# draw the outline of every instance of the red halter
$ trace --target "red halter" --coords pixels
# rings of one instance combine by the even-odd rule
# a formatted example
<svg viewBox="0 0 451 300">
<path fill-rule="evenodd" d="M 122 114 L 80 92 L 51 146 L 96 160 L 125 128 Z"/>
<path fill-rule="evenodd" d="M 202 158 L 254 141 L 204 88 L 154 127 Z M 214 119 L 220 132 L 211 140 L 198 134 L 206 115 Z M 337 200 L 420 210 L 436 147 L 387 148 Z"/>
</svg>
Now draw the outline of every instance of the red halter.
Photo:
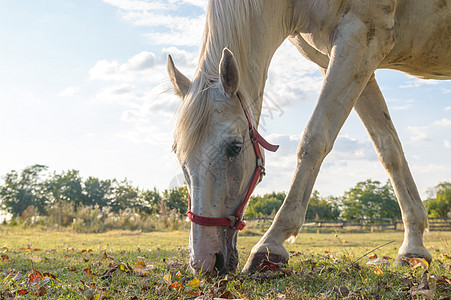
<svg viewBox="0 0 451 300">
<path fill-rule="evenodd" d="M 279 145 L 273 145 L 266 141 L 258 132 L 251 122 L 248 114 L 239 96 L 238 96 L 249 126 L 249 131 L 250 137 L 256 157 L 256 167 L 252 177 L 251 183 L 248 191 L 246 194 L 244 199 L 238 207 L 234 215 L 227 217 L 207 217 L 195 215 L 191 211 L 191 200 L 189 195 L 188 200 L 188 207 L 187 214 L 190 221 L 196 224 L 206 226 L 231 226 L 241 231 L 246 225 L 242 218 L 243 211 L 254 189 L 265 174 L 265 169 L 263 165 L 263 156 L 259 146 L 261 146 L 267 150 L 274 152 L 279 148 Z"/>
</svg>

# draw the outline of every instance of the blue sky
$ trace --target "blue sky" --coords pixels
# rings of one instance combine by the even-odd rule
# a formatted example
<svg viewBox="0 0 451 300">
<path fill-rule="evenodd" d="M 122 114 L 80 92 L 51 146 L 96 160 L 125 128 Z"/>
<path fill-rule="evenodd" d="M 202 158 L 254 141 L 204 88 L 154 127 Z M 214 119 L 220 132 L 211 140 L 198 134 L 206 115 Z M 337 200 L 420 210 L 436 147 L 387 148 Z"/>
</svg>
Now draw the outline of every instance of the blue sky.
<svg viewBox="0 0 451 300">
<path fill-rule="evenodd" d="M 179 100 L 169 92 L 170 85 L 166 72 L 166 58 L 168 53 L 172 54 L 177 65 L 189 78 L 194 74 L 205 18 L 206 0 L 103 0 L 49 0 L 44 2 L 28 0 L 16 1 L 2 0 L 0 4 L 0 110 L 0 174 L 4 175 L 12 169 L 19 170 L 36 163 L 45 164 L 57 172 L 69 169 L 79 169 L 83 177 L 92 176 L 103 178 L 127 178 L 140 187 L 166 189 L 180 172 L 177 160 L 171 150 L 173 130 Z M 451 82 L 418 80 L 395 71 L 381 70 L 376 75 L 388 104 L 421 195 L 425 198 L 427 189 L 442 181 L 451 180 Z M 265 102 L 260 131 L 271 141 L 282 144 L 277 154 L 267 154 L 267 176 L 258 188 L 257 193 L 288 190 L 294 168 L 296 147 L 317 99 L 322 79 L 315 65 L 307 61 L 287 42 L 277 52 L 271 65 L 265 96 Z M 331 154 L 326 158 L 315 187 L 323 195 L 340 195 L 358 182 L 369 178 L 386 181 L 388 177 L 376 156 L 366 133 L 356 115 L 352 113 L 341 133 Z"/>
</svg>

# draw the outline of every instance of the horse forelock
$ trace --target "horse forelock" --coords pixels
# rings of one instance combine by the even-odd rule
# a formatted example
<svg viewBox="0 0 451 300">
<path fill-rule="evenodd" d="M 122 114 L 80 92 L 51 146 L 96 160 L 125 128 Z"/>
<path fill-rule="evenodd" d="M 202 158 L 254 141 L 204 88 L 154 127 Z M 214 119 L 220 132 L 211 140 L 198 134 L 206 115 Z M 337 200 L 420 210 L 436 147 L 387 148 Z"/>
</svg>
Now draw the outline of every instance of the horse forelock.
<svg viewBox="0 0 451 300">
<path fill-rule="evenodd" d="M 204 80 L 197 80 L 194 81 L 188 93 L 183 102 L 177 122 L 174 138 L 174 150 L 182 161 L 186 161 L 196 147 L 205 136 L 213 109 L 213 101 L 211 94 L 211 86 L 206 86 Z"/>
<path fill-rule="evenodd" d="M 174 138 L 174 150 L 182 161 L 187 161 L 198 145 L 205 136 L 213 110 L 213 102 L 212 87 L 216 87 L 219 80 L 219 65 L 224 47 L 227 47 L 233 51 L 240 67 L 244 69 L 248 62 L 243 47 L 247 46 L 249 33 L 244 32 L 251 29 L 245 24 L 250 14 L 260 10 L 261 0 L 210 0 L 199 61 L 194 80 L 184 101 L 178 118 Z M 251 104 L 245 94 L 243 100 L 246 107 L 252 112 Z"/>
</svg>

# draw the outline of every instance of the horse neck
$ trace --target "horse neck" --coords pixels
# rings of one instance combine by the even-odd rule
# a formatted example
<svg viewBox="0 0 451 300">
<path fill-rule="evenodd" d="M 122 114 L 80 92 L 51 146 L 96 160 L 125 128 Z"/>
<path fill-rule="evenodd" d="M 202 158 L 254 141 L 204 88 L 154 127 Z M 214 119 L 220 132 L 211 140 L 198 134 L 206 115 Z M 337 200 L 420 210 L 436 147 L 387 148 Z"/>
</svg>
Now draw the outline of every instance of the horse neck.
<svg viewBox="0 0 451 300">
<path fill-rule="evenodd" d="M 270 62 L 276 50 L 291 32 L 291 24 L 287 24 L 291 19 L 287 17 L 287 13 L 290 13 L 289 1 L 282 0 L 266 2 L 261 7 L 258 14 L 254 11 L 250 11 L 245 17 L 235 15 L 231 17 L 229 15 L 214 19 L 208 17 L 204 38 L 204 42 L 199 63 L 199 68 L 203 74 L 207 68 L 213 74 L 219 74 L 219 66 L 222 50 L 226 47 L 230 49 L 234 54 L 240 68 L 241 82 L 241 90 L 245 91 L 249 100 L 248 106 L 252 106 L 253 119 L 258 123 L 261 112 L 264 89 Z M 232 32 L 226 32 L 226 30 L 234 27 L 234 24 L 221 24 L 221 22 L 234 22 L 239 23 L 241 27 L 232 29 Z M 214 11 L 209 7 L 209 14 L 221 14 L 221 12 Z M 215 0 L 210 2 L 210 6 L 217 1 L 223 0 Z M 237 1 L 249 1 L 247 0 L 234 0 Z"/>
</svg>

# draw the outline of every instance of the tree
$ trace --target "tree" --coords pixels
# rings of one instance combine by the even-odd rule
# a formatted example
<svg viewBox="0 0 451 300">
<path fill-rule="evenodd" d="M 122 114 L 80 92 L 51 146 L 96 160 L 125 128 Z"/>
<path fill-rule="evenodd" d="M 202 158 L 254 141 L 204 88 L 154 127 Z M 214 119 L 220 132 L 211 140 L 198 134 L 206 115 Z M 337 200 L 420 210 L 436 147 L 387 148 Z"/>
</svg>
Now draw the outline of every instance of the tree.
<svg viewBox="0 0 451 300">
<path fill-rule="evenodd" d="M 156 188 L 152 189 L 154 190 L 147 190 L 142 192 L 143 210 L 144 211 L 149 214 L 156 213 L 158 213 L 159 208 L 158 210 L 159 205 L 162 200 L 162 198 L 160 194 Z"/>
<path fill-rule="evenodd" d="M 253 196 L 250 198 L 248 206 L 245 213 L 246 218 L 253 218 L 269 216 L 276 212 L 281 206 L 286 196 L 286 193 L 278 193 L 274 192 L 270 194 L 266 194 L 262 196 Z"/>
<path fill-rule="evenodd" d="M 168 208 L 171 210 L 175 209 L 176 210 L 181 214 L 185 214 L 187 210 L 187 206 L 188 192 L 186 186 L 182 186 L 182 187 L 175 188 L 168 190 L 163 191 L 163 200 Z M 157 212 L 160 213 L 162 212 Z"/>
<path fill-rule="evenodd" d="M 337 220 L 340 214 L 340 211 L 337 204 L 338 199 L 331 197 L 325 198 L 321 197 L 318 191 L 314 191 L 311 196 L 308 207 L 306 213 L 306 220 Z"/>
<path fill-rule="evenodd" d="M 367 218 L 371 219 L 400 217 L 401 215 L 400 209 L 389 180 L 383 187 L 380 182 L 368 179 L 367 181 L 357 183 L 357 185 L 345 193 L 342 200 L 343 206 L 343 218 L 347 220 L 361 218 Z"/>
<path fill-rule="evenodd" d="M 442 218 L 451 217 L 451 182 L 443 182 L 435 186 L 431 193 L 432 195 L 425 201 L 425 205 L 427 210 L 430 217 L 437 218 Z"/>
<path fill-rule="evenodd" d="M 48 167 L 43 165 L 36 164 L 32 166 L 25 168 L 20 174 L 13 170 L 5 175 L 5 184 L 0 189 L 0 194 L 1 208 L 16 217 L 20 216 L 25 209 L 30 206 L 34 206 L 38 210 L 40 214 L 44 214 L 48 201 L 45 185 L 42 180 L 42 172 L 48 169 Z"/>
<path fill-rule="evenodd" d="M 126 179 L 120 182 L 115 179 L 114 178 L 112 182 L 113 186 L 112 197 L 110 204 L 113 212 L 118 212 L 124 209 L 129 208 L 133 209 L 134 208 L 139 210 L 141 207 L 140 194 L 138 188 L 132 186 L 130 182 Z"/>
<path fill-rule="evenodd" d="M 101 180 L 97 178 L 93 177 L 88 177 L 84 182 L 84 190 L 85 194 L 84 203 L 86 205 L 93 206 L 97 205 L 101 208 L 105 207 L 110 205 L 111 200 L 112 186 L 112 180 Z"/>
<path fill-rule="evenodd" d="M 74 205 L 75 209 L 80 205 L 84 204 L 85 200 L 85 196 L 83 192 L 82 181 L 78 170 L 67 170 L 69 171 L 64 171 L 60 174 L 55 173 L 46 183 L 48 191 L 52 194 L 52 203 L 65 202 L 70 203 Z"/>
</svg>

